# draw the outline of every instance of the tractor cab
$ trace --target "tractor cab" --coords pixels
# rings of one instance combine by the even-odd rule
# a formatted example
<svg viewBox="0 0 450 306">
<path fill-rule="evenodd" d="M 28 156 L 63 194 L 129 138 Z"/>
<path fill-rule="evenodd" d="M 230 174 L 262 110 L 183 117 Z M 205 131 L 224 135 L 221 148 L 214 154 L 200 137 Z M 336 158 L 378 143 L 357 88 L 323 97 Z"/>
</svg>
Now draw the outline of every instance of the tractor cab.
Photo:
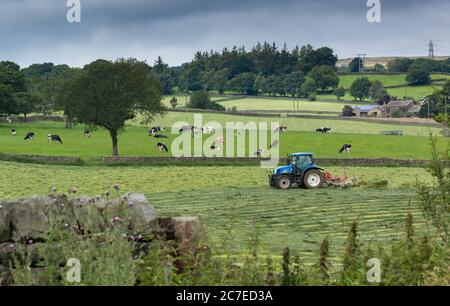
<svg viewBox="0 0 450 306">
<path fill-rule="evenodd" d="M 299 186 L 311 189 L 322 187 L 324 182 L 322 169 L 313 163 L 313 153 L 297 153 L 288 155 L 286 166 L 276 168 L 273 174 L 269 178 L 270 186 L 279 188 L 280 189 L 289 189 L 294 183 Z"/>
</svg>

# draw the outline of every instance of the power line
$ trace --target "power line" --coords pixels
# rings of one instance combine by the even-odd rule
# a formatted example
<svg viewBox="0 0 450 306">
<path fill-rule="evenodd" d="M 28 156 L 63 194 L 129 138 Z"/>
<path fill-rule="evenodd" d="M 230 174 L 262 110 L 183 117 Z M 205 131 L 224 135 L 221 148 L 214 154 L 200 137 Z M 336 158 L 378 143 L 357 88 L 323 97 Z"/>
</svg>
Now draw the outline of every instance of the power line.
<svg viewBox="0 0 450 306">
<path fill-rule="evenodd" d="M 429 43 L 429 58 L 434 59 L 435 56 L 434 51 L 434 45 L 432 40 L 430 40 Z"/>
</svg>

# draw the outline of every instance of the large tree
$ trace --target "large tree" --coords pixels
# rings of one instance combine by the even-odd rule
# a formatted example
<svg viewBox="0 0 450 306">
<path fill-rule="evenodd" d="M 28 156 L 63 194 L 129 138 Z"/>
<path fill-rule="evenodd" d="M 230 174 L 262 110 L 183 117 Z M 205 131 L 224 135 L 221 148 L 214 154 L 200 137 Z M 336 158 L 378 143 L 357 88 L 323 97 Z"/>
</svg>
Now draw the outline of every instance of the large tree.
<svg viewBox="0 0 450 306">
<path fill-rule="evenodd" d="M 431 84 L 431 81 L 430 70 L 426 63 L 420 62 L 415 62 L 408 68 L 408 73 L 406 77 L 406 81 L 414 85 L 426 85 Z"/>
<path fill-rule="evenodd" d="M 74 113 L 78 122 L 91 126 L 101 127 L 108 130 L 112 139 L 113 155 L 118 157 L 118 135 L 120 131 L 124 130 L 126 121 L 134 118 L 140 113 L 149 123 L 156 114 L 162 113 L 165 109 L 161 102 L 161 85 L 146 63 L 140 62 L 135 59 L 121 59 L 114 62 L 103 60 L 98 60 L 84 67 L 83 71 L 72 80 L 67 87 L 68 94 L 64 97 L 71 100 L 74 107 Z"/>
<path fill-rule="evenodd" d="M 336 72 L 333 67 L 324 65 L 323 66 L 315 67 L 308 76 L 309 77 L 313 79 L 318 87 L 323 91 L 325 91 L 329 88 L 333 89 L 333 90 L 338 87 L 339 83 L 339 78 Z"/>
<path fill-rule="evenodd" d="M 359 99 L 360 101 L 364 101 L 364 99 L 368 98 L 370 94 L 370 90 L 372 86 L 372 84 L 370 80 L 366 77 L 362 77 L 355 80 L 352 84 L 350 88 L 350 95 L 356 99 L 354 100 Z"/>
</svg>

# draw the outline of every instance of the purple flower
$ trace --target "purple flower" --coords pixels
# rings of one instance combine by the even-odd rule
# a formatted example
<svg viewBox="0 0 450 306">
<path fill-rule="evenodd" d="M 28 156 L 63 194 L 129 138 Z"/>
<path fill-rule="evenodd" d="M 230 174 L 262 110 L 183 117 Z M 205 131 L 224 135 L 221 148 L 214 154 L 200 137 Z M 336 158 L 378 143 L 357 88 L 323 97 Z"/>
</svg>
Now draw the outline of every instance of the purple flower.
<svg viewBox="0 0 450 306">
<path fill-rule="evenodd" d="M 28 245 L 32 245 L 33 244 L 33 240 L 29 239 L 30 240 L 27 240 L 26 244 Z"/>
</svg>

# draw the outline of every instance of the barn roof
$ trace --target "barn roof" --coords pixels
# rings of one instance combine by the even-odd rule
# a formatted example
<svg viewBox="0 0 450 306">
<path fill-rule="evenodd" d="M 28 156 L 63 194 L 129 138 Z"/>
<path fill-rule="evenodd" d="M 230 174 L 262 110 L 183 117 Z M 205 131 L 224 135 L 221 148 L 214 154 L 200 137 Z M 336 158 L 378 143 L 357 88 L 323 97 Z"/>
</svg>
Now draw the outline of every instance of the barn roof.
<svg viewBox="0 0 450 306">
<path fill-rule="evenodd" d="M 366 105 L 362 106 L 352 106 L 352 109 L 359 109 L 361 113 L 362 112 L 367 112 L 372 110 L 376 108 L 382 108 L 382 106 L 378 105 Z"/>
<path fill-rule="evenodd" d="M 402 101 L 392 101 L 388 103 L 385 107 L 407 107 L 414 103 L 414 101 L 412 100 L 406 100 Z"/>
</svg>

